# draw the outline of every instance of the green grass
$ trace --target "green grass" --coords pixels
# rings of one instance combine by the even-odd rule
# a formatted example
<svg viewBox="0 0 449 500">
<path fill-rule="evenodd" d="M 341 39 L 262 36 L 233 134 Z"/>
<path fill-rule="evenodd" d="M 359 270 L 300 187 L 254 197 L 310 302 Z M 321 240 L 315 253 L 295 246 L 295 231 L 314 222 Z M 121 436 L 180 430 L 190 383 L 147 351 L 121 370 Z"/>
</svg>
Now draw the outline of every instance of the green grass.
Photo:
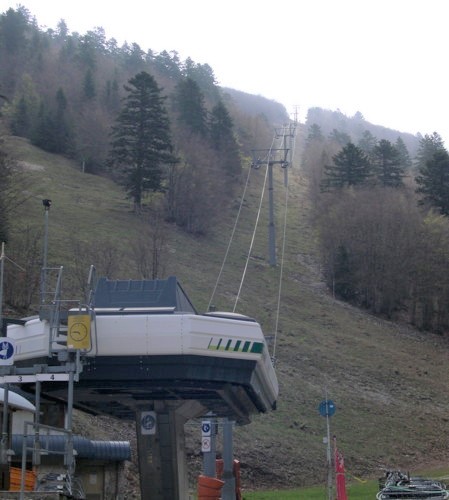
<svg viewBox="0 0 449 500">
<path fill-rule="evenodd" d="M 244 491 L 242 494 L 243 500 L 328 500 L 328 490 L 326 485 L 321 486 L 293 489 L 272 490 L 260 491 Z M 358 481 L 347 479 L 346 488 L 349 500 L 374 500 L 376 494 L 379 490 L 379 485 L 378 480 Z M 420 476 L 438 479 L 446 483 L 449 478 L 449 469 L 435 469 L 433 470 L 425 470 L 414 473 L 412 475 Z M 335 488 L 333 492 L 335 498 Z"/>
<path fill-rule="evenodd" d="M 276 490 L 261 492 L 245 492 L 242 494 L 243 500 L 328 500 L 328 489 L 324 486 L 316 487 L 295 489 L 293 490 Z M 348 500 L 363 500 L 374 499 L 376 494 L 378 491 L 378 483 L 375 481 L 369 481 L 364 484 L 355 484 L 347 486 Z"/>
</svg>

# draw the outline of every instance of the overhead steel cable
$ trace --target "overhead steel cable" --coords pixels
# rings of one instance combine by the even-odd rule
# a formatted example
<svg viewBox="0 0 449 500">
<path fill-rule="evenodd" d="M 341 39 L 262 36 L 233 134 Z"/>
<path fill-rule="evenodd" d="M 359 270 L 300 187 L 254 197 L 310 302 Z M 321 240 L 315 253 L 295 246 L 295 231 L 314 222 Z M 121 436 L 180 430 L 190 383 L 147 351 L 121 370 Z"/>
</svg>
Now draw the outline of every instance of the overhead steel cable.
<svg viewBox="0 0 449 500">
<path fill-rule="evenodd" d="M 285 188 L 285 205 L 283 227 L 280 272 L 279 279 L 278 296 L 275 323 L 272 356 L 273 365 L 275 364 L 276 358 L 276 349 L 279 326 L 279 322 L 281 303 L 282 289 L 284 269 L 287 228 L 289 189 L 288 176 Z M 293 165 L 293 160 L 296 142 L 296 120 L 293 130 L 290 127 L 291 146 L 289 150 L 289 165 Z M 284 139 L 284 145 L 285 143 L 285 137 Z"/>
<path fill-rule="evenodd" d="M 274 150 L 275 151 L 285 150 L 285 154 L 290 156 L 284 168 L 288 168 L 292 163 L 296 137 L 296 120 L 294 126 L 289 127 L 288 135 L 291 139 L 290 148 L 286 149 L 286 135 L 285 128 L 282 138 L 282 148 L 276 149 L 274 147 L 276 139 L 280 137 L 275 133 L 270 147 L 267 151 L 266 157 L 257 159 L 257 168 L 266 163 L 266 170 L 263 184 L 256 218 L 249 248 L 232 312 L 236 312 L 237 307 L 247 273 L 256 235 L 261 213 L 263 201 L 266 189 L 270 164 Z M 287 175 L 285 186 L 285 208 L 283 222 L 282 240 L 279 281 L 273 340 L 273 346 L 271 355 L 273 362 L 275 362 L 281 303 L 284 272 L 288 214 L 289 188 Z M 250 167 L 245 185 L 238 212 L 218 277 L 208 305 L 208 311 L 210 308 L 214 297 L 226 263 L 240 217 L 245 196 L 249 183 L 250 174 L 252 169 Z M 283 160 L 287 160 L 286 156 Z"/>
<path fill-rule="evenodd" d="M 238 211 L 232 232 L 229 241 L 218 276 L 212 293 L 208 304 L 207 311 L 209 311 L 213 300 L 223 272 L 227 259 L 234 237 L 239 220 L 247 189 L 252 169 L 250 165 L 243 193 L 241 199 Z"/>
<path fill-rule="evenodd" d="M 273 363 L 275 363 L 276 355 L 276 350 L 278 331 L 279 319 L 280 315 L 281 299 L 283 278 L 284 264 L 285 255 L 286 237 L 287 220 L 288 210 L 289 190 L 288 181 L 285 187 L 285 205 L 283 227 L 282 239 L 281 258 L 279 280 L 277 303 L 277 307 L 276 311 L 275 320 L 273 347 L 272 355 L 271 355 Z"/>
<path fill-rule="evenodd" d="M 249 249 L 247 256 L 246 261 L 239 288 L 233 308 L 233 312 L 235 312 L 238 303 L 248 267 L 254 243 L 262 206 L 268 175 L 269 170 L 268 167 L 275 138 L 273 136 L 273 140 L 267 156 L 267 166 L 262 190 L 260 198 L 258 210 L 253 232 Z"/>
</svg>

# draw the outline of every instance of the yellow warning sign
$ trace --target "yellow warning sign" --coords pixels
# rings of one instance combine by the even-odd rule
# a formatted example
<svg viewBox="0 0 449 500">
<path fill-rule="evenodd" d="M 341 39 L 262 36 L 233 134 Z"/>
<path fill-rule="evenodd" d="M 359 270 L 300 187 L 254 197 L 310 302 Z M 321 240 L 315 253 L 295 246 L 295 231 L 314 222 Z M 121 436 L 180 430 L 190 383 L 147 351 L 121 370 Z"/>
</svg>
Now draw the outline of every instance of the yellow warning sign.
<svg viewBox="0 0 449 500">
<path fill-rule="evenodd" d="M 91 320 L 90 315 L 83 312 L 76 312 L 70 311 L 68 318 L 68 329 L 67 346 L 70 348 L 88 350 L 91 348 Z"/>
</svg>

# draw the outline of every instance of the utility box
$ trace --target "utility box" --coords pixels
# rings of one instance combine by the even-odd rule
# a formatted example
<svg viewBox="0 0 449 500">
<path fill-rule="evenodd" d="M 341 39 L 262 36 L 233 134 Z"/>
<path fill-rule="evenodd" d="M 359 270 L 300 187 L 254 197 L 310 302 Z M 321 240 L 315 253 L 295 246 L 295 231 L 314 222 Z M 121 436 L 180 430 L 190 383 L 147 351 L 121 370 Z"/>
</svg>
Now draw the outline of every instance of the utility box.
<svg viewBox="0 0 449 500">
<path fill-rule="evenodd" d="M 91 318 L 89 313 L 85 310 L 70 310 L 68 316 L 67 346 L 70 348 L 84 350 L 90 350 L 91 346 Z"/>
</svg>

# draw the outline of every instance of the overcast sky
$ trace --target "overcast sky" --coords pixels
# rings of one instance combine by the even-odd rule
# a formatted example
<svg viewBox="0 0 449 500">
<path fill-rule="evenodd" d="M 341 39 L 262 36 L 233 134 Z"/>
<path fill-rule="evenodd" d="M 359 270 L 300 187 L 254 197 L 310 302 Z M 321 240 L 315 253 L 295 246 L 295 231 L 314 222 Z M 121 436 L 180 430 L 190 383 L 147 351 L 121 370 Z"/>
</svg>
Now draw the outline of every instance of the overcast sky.
<svg viewBox="0 0 449 500">
<path fill-rule="evenodd" d="M 219 84 L 282 102 L 291 115 L 298 105 L 302 121 L 308 108 L 314 106 L 341 111 L 350 117 L 359 110 L 368 121 L 404 132 L 427 134 L 438 132 L 449 148 L 449 81 L 448 62 L 449 40 L 449 0 L 284 0 L 279 2 L 263 0 L 130 0 L 122 3 L 111 0 L 0 0 L 0 12 L 23 4 L 43 27 L 56 28 L 58 21 L 64 18 L 70 31 L 82 34 L 98 26 L 104 27 L 107 38 L 115 38 L 119 42 L 138 43 L 143 50 L 151 49 L 156 52 L 176 50 L 183 61 L 190 56 L 195 62 L 210 64 Z"/>
</svg>

